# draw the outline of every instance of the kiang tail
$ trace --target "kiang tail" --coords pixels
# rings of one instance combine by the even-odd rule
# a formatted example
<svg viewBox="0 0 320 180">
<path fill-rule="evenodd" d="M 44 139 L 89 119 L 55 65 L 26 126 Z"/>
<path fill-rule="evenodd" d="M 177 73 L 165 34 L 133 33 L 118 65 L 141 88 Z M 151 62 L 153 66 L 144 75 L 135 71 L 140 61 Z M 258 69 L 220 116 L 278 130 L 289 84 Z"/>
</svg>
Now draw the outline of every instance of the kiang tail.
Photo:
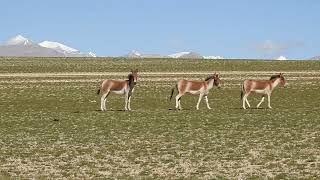
<svg viewBox="0 0 320 180">
<path fill-rule="evenodd" d="M 177 89 L 177 85 L 175 86 L 171 89 L 171 93 L 170 100 L 170 102 L 172 98 L 174 93 L 175 89 Z"/>
<path fill-rule="evenodd" d="M 100 87 L 97 91 L 97 95 L 101 94 L 100 93 Z"/>
<path fill-rule="evenodd" d="M 240 95 L 242 101 L 243 98 L 244 92 L 244 82 L 241 86 L 241 97 Z"/>
</svg>

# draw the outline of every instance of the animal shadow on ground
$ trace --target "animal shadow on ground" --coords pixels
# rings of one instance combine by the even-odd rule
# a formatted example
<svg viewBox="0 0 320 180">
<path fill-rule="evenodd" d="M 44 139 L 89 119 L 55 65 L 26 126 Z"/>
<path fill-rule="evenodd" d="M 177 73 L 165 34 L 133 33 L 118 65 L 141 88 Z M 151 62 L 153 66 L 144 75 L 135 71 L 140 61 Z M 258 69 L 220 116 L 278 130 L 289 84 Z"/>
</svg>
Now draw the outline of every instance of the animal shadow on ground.
<svg viewBox="0 0 320 180">
<path fill-rule="evenodd" d="M 109 109 L 105 111 L 102 111 L 99 109 L 94 110 L 97 112 L 109 112 L 107 111 L 116 112 L 126 112 L 126 110 L 122 109 Z M 131 111 L 132 111 L 132 110 L 131 109 Z M 130 112 L 130 111 L 129 110 L 129 112 Z"/>
<path fill-rule="evenodd" d="M 181 109 L 181 110 L 179 110 L 175 108 L 169 108 L 168 110 L 170 110 L 170 111 L 187 111 L 187 110 L 189 111 L 194 109 L 189 109 L 189 108 L 186 108 L 186 109 Z M 194 110 L 195 110 L 195 109 Z"/>
</svg>

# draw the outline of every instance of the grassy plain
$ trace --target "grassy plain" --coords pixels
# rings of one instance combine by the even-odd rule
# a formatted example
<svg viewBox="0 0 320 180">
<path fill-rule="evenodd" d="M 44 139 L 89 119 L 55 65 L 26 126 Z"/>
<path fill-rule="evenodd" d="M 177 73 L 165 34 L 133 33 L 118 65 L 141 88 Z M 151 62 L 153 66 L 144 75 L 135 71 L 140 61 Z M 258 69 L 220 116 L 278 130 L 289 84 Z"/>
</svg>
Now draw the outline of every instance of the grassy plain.
<svg viewBox="0 0 320 180">
<path fill-rule="evenodd" d="M 292 61 L 198 60 L 148 59 L 138 60 L 102 58 L 95 59 L 67 58 L 0 58 L 0 178 L 34 178 L 38 179 L 57 178 L 148 178 L 188 178 L 259 179 L 264 178 L 287 179 L 320 179 L 320 61 Z M 272 109 L 266 109 L 266 104 L 260 109 L 240 110 L 240 83 L 247 78 L 268 79 L 273 73 L 284 72 L 288 84 L 287 88 L 277 88 L 272 95 L 271 100 Z M 168 100 L 171 88 L 179 78 L 202 80 L 211 72 L 219 72 L 224 83 L 222 89 L 214 89 L 210 92 L 209 101 L 213 110 L 207 110 L 204 102 L 200 105 L 200 110 L 196 112 L 195 107 L 198 96 L 187 96 L 182 99 L 182 111 L 172 110 L 175 103 Z M 132 112 L 124 112 L 124 96 L 110 95 L 107 104 L 108 112 L 99 112 L 99 97 L 96 93 L 101 81 L 107 78 L 124 79 L 130 69 L 140 69 L 140 77 L 132 99 Z M 252 105 L 257 105 L 260 96 L 250 96 L 249 100 Z"/>
</svg>

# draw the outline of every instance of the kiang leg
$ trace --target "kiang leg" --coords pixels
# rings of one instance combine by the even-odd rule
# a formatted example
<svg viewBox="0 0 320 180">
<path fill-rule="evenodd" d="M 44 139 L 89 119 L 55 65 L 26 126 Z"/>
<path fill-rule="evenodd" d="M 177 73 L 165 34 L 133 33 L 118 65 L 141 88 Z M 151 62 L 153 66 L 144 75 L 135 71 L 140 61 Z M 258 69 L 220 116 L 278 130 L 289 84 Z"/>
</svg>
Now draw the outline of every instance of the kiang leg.
<svg viewBox="0 0 320 180">
<path fill-rule="evenodd" d="M 105 97 L 104 93 L 101 97 L 101 108 L 100 106 L 101 111 L 104 111 L 105 109 L 105 100 L 103 99 L 105 99 L 104 95 Z"/>
<path fill-rule="evenodd" d="M 134 89 L 130 90 L 129 91 L 127 94 L 127 106 L 126 104 L 127 109 L 125 109 L 130 111 L 131 109 L 131 98 L 133 90 Z"/>
<path fill-rule="evenodd" d="M 106 107 L 106 100 L 108 96 L 110 91 L 108 91 L 108 92 L 103 94 L 101 97 L 101 111 L 106 111 L 107 110 Z"/>
<path fill-rule="evenodd" d="M 207 106 L 208 109 L 212 109 L 211 108 L 208 101 L 208 96 L 206 94 L 205 97 L 204 96 Z"/>
<path fill-rule="evenodd" d="M 248 101 L 247 96 L 246 98 L 246 102 L 249 108 L 251 107 Z"/>
<path fill-rule="evenodd" d="M 271 104 L 270 100 L 271 102 L 271 93 L 266 94 L 268 95 L 268 108 L 272 109 L 270 108 L 272 108 L 270 104 Z"/>
<path fill-rule="evenodd" d="M 128 99 L 128 110 L 131 111 L 131 94 Z"/>
<path fill-rule="evenodd" d="M 265 96 L 262 96 L 262 98 L 260 102 L 258 103 L 257 107 L 258 109 L 263 102 L 264 102 Z"/>
<path fill-rule="evenodd" d="M 127 112 L 128 108 L 127 109 L 128 106 L 128 102 L 129 94 L 127 92 L 125 95 L 125 109 Z"/>
<path fill-rule="evenodd" d="M 246 105 L 245 104 L 247 100 L 247 98 L 249 94 L 250 93 L 246 93 L 243 97 L 242 102 L 243 109 L 246 109 Z"/>
<path fill-rule="evenodd" d="M 106 105 L 107 97 L 109 96 L 110 92 L 109 90 L 106 94 L 106 95 L 104 99 L 104 104 L 103 102 L 104 106 L 104 109 L 107 110 Z"/>
<path fill-rule="evenodd" d="M 179 94 L 176 96 L 176 104 L 175 108 L 177 109 L 181 109 L 181 105 L 180 101 L 182 96 L 183 95 Z"/>
<path fill-rule="evenodd" d="M 203 99 L 203 95 L 204 94 L 200 93 L 198 101 L 196 107 L 197 110 L 199 110 L 199 105 L 201 101 L 202 97 Z"/>
</svg>

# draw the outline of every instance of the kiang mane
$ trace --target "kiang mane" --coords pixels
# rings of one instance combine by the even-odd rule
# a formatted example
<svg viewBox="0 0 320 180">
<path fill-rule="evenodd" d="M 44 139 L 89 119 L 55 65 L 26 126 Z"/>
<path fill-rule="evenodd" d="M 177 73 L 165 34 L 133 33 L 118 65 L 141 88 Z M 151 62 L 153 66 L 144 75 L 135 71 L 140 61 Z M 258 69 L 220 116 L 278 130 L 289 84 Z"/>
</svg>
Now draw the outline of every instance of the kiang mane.
<svg viewBox="0 0 320 180">
<path fill-rule="evenodd" d="M 213 77 L 211 76 L 208 77 L 204 80 L 207 81 L 213 79 Z"/>
<path fill-rule="evenodd" d="M 134 82 L 134 76 L 131 72 L 129 75 L 128 73 L 128 80 L 130 88 L 134 88 L 133 87 L 135 83 Z"/>
<path fill-rule="evenodd" d="M 273 80 L 277 78 L 280 78 L 280 75 L 274 75 L 270 77 L 270 80 Z"/>
<path fill-rule="evenodd" d="M 129 81 L 133 80 L 134 78 L 133 74 L 131 72 L 129 75 L 128 73 L 128 77 Z"/>
</svg>

